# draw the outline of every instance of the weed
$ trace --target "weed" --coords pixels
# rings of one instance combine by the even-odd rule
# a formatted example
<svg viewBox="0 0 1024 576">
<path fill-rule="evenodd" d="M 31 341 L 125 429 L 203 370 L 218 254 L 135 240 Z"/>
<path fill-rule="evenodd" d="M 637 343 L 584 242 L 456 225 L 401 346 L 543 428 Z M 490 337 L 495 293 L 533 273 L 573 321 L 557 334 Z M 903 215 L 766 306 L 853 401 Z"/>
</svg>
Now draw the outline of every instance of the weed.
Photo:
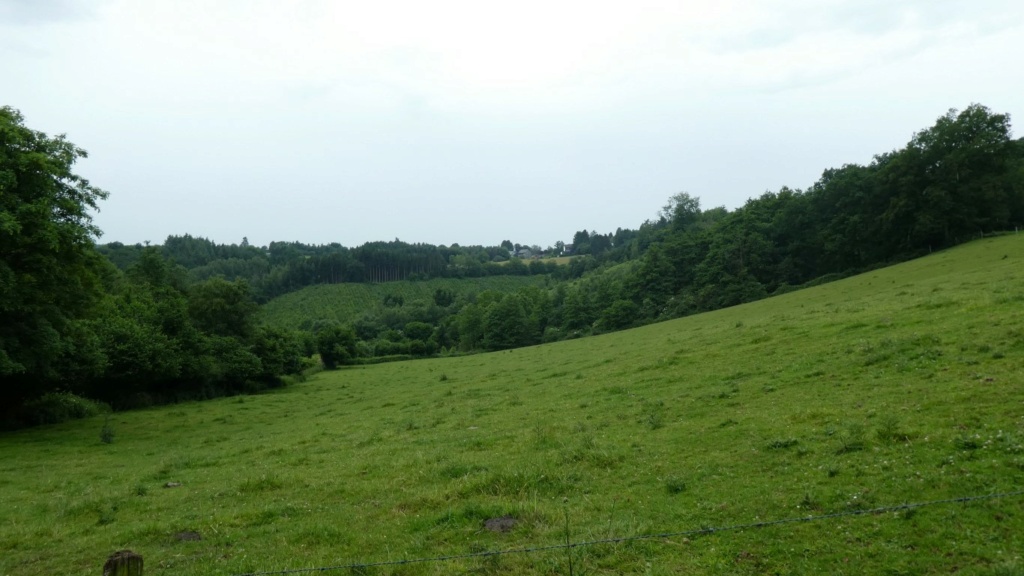
<svg viewBox="0 0 1024 576">
<path fill-rule="evenodd" d="M 449 378 L 446 373 L 442 373 L 439 377 L 439 381 L 444 382 L 449 380 Z"/>
<path fill-rule="evenodd" d="M 960 450 L 971 451 L 976 450 L 982 447 L 980 436 L 959 435 L 952 441 L 955 447 Z"/>
<path fill-rule="evenodd" d="M 464 478 L 477 473 L 486 472 L 487 468 L 479 465 L 449 464 L 441 469 L 440 472 L 441 476 L 448 479 L 455 479 Z"/>
<path fill-rule="evenodd" d="M 642 409 L 642 422 L 651 430 L 656 430 L 664 427 L 664 401 L 656 402 L 645 402 Z"/>
<path fill-rule="evenodd" d="M 275 477 L 264 475 L 259 478 L 247 480 L 238 486 L 237 491 L 242 494 L 256 493 L 269 491 L 278 490 L 284 487 L 284 483 Z"/>
<path fill-rule="evenodd" d="M 665 480 L 665 486 L 666 490 L 669 495 L 675 495 L 684 492 L 686 489 L 686 484 L 684 480 L 678 477 L 670 477 Z"/>
<path fill-rule="evenodd" d="M 879 423 L 876 429 L 876 437 L 880 442 L 887 443 L 893 443 L 899 441 L 904 441 L 908 438 L 907 434 L 901 431 L 899 418 L 894 415 L 889 414 L 883 416 L 879 419 Z"/>
<path fill-rule="evenodd" d="M 808 510 L 820 510 L 821 506 L 813 496 L 810 492 L 806 492 L 803 497 L 798 504 L 797 508 Z"/>
<path fill-rule="evenodd" d="M 840 445 L 836 452 L 837 456 L 862 450 L 866 447 L 865 433 L 863 425 L 858 423 L 854 423 L 847 426 L 846 430 L 838 436 Z"/>
<path fill-rule="evenodd" d="M 728 388 L 720 392 L 716 395 L 714 397 L 718 399 L 731 399 L 734 395 L 738 394 L 740 389 L 738 384 L 734 383 Z"/>
<path fill-rule="evenodd" d="M 364 448 L 371 445 L 379 443 L 384 439 L 383 435 L 379 432 L 374 432 L 364 439 L 357 442 L 356 446 L 360 448 Z"/>
<path fill-rule="evenodd" d="M 134 494 L 137 496 L 143 497 L 147 495 L 149 490 L 147 484 L 140 483 L 135 486 L 134 490 Z"/>
<path fill-rule="evenodd" d="M 108 525 L 114 523 L 116 520 L 116 515 L 118 508 L 116 505 L 112 505 L 101 509 L 97 523 L 99 525 Z"/>
<path fill-rule="evenodd" d="M 110 423 L 109 416 L 105 422 L 101 430 L 100 435 L 100 439 L 102 443 L 109 444 L 113 443 L 115 435 L 113 428 Z"/>
<path fill-rule="evenodd" d="M 769 442 L 766 446 L 767 449 L 774 450 L 786 449 L 798 444 L 798 440 L 794 438 L 788 438 L 784 439 L 775 439 Z"/>
</svg>

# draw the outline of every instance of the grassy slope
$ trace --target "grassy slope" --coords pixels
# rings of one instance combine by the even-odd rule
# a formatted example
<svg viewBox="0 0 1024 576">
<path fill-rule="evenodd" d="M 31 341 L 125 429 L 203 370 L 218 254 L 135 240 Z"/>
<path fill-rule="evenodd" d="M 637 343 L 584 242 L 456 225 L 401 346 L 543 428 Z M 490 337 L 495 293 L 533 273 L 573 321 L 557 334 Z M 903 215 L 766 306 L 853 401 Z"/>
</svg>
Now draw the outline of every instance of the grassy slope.
<svg viewBox="0 0 1024 576">
<path fill-rule="evenodd" d="M 114 444 L 100 443 L 101 418 L 0 436 L 0 574 L 96 574 L 107 553 L 126 546 L 144 555 L 147 575 L 225 574 L 552 544 L 564 541 L 566 513 L 574 540 L 689 529 L 1024 488 L 1024 235 L 985 240 L 896 267 L 748 305 L 615 334 L 502 353 L 361 367 L 326 374 L 278 393 L 116 414 Z M 695 537 L 587 547 L 572 552 L 575 574 L 958 573 L 1020 574 L 1024 567 L 1024 497 L 926 508 L 909 513 L 860 516 Z M 375 569 L 378 574 L 497 572 L 569 573 L 565 551 Z M 509 534 L 482 531 L 482 520 L 508 513 L 521 521 Z M 176 541 L 174 534 L 188 529 L 202 533 L 202 541 Z"/>
<path fill-rule="evenodd" d="M 386 295 L 402 296 L 407 304 L 416 300 L 431 300 L 435 290 L 441 288 L 450 290 L 458 294 L 488 290 L 511 291 L 533 285 L 543 285 L 545 276 L 496 276 L 468 279 L 434 279 L 426 281 L 405 281 L 376 284 L 353 283 L 314 285 L 275 298 L 263 306 L 264 319 L 269 323 L 296 329 L 306 319 L 329 319 L 344 322 L 351 321 L 363 311 L 381 303 Z"/>
</svg>

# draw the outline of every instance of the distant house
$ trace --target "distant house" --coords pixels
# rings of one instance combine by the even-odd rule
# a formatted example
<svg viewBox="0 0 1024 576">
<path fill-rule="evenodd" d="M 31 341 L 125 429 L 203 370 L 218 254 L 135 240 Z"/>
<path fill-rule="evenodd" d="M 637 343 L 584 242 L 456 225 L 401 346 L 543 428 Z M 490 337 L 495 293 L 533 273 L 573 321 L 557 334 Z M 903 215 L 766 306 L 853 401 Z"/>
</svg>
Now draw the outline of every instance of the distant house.
<svg viewBox="0 0 1024 576">
<path fill-rule="evenodd" d="M 532 257 L 532 253 L 530 249 L 525 247 L 515 252 L 514 257 L 521 259 L 528 259 Z"/>
<path fill-rule="evenodd" d="M 564 244 L 562 252 L 562 256 L 569 256 L 573 254 L 574 252 L 574 245 L 572 244 Z"/>
</svg>

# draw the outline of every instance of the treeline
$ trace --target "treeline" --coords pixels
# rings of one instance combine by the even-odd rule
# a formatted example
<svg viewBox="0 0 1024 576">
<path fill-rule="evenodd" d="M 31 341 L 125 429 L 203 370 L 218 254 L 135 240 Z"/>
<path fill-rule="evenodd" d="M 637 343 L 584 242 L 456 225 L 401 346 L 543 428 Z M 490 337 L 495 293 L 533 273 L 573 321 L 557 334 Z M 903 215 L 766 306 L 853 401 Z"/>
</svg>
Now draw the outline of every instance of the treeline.
<svg viewBox="0 0 1024 576">
<path fill-rule="evenodd" d="M 439 278 L 465 278 L 506 275 L 557 274 L 563 272 L 550 260 L 522 260 L 512 256 L 507 248 L 500 246 L 436 246 L 428 244 L 411 244 L 397 240 L 389 242 L 370 242 L 354 248 L 348 248 L 336 243 L 325 245 L 309 245 L 298 242 L 272 242 L 265 248 L 253 247 L 244 239 L 241 244 L 224 245 L 186 234 L 182 236 L 169 236 L 161 246 L 157 246 L 163 256 L 184 267 L 192 281 L 202 281 L 216 276 L 230 280 L 245 280 L 252 286 L 254 295 L 261 302 L 315 284 L 382 282 Z M 137 259 L 146 247 L 113 242 L 99 247 L 100 252 L 118 267 L 125 269 Z"/>
<path fill-rule="evenodd" d="M 878 155 L 867 165 L 850 164 L 825 171 L 819 181 L 804 191 L 785 188 L 750 199 L 745 205 L 731 212 L 722 207 L 702 210 L 699 199 L 683 192 L 672 197 L 657 221 L 648 221 L 625 239 L 597 252 L 595 269 L 565 289 L 568 297 L 578 300 L 580 330 L 593 331 L 617 329 L 727 307 L 912 258 L 994 232 L 1014 230 L 1024 225 L 1024 139 L 1012 139 L 1009 116 L 975 104 L 962 111 L 950 110 L 931 127 L 915 134 L 905 148 Z M 586 242 L 594 234 L 576 233 L 575 244 Z"/>
<path fill-rule="evenodd" d="M 348 327 L 349 354 L 343 361 L 358 361 L 363 357 L 499 350 L 626 328 L 748 302 L 918 256 L 997 231 L 1014 230 L 1024 224 L 1024 140 L 1012 140 L 1009 117 L 974 104 L 961 112 L 951 110 L 931 127 L 916 134 L 904 148 L 876 156 L 871 163 L 826 170 L 820 180 L 806 190 L 783 189 L 754 198 L 733 212 L 722 208 L 702 209 L 699 199 L 683 192 L 672 197 L 658 218 L 633 231 L 619 229 L 615 234 L 576 233 L 573 246 L 590 255 L 573 260 L 574 281 L 553 283 L 549 289 L 529 288 L 512 294 L 486 293 L 447 304 L 419 302 L 407 311 L 382 305 Z"/>
<path fill-rule="evenodd" d="M 302 335 L 258 324 L 258 307 L 246 282 L 216 278 L 192 283 L 155 248 L 142 248 L 124 272 L 111 265 L 96 249 L 93 240 L 99 233 L 89 214 L 107 194 L 72 172 L 73 164 L 86 153 L 65 140 L 27 129 L 19 112 L 7 107 L 0 108 L 0 385 L 0 424 L 6 427 L 57 421 L 97 410 L 96 399 L 118 408 L 244 392 L 282 385 L 282 376 L 299 372 L 312 349 L 304 349 Z"/>
<path fill-rule="evenodd" d="M 619 297 L 638 306 L 644 318 L 657 319 L 721 308 L 782 292 L 818 279 L 847 275 L 918 256 L 996 231 L 1014 230 L 1024 224 L 1024 141 L 1011 139 L 1010 118 L 974 104 L 961 112 L 951 110 L 931 127 L 916 134 L 904 148 L 876 156 L 872 163 L 826 170 L 820 180 L 805 191 L 784 189 L 754 198 L 733 212 L 700 210 L 699 201 L 684 194 L 675 196 L 666 210 L 668 224 L 659 240 L 647 250 Z"/>
<path fill-rule="evenodd" d="M 171 237 L 159 248 L 110 244 L 97 248 L 89 214 L 106 195 L 72 172 L 73 163 L 85 153 L 60 137 L 52 138 L 24 127 L 18 112 L 0 108 L 0 372 L 0 398 L 7 420 L 45 414 L 47 397 L 56 406 L 68 398 L 51 393 L 67 391 L 125 406 L 254 390 L 282 383 L 279 376 L 301 370 L 304 358 L 318 351 L 326 366 L 510 348 L 621 329 L 747 302 L 921 255 L 989 233 L 1024 226 L 1024 141 L 1011 138 L 1009 117 L 975 104 L 961 112 L 951 111 L 900 149 L 876 156 L 870 164 L 829 169 L 809 189 L 768 192 L 731 211 L 721 208 L 702 209 L 699 199 L 683 192 L 672 197 L 657 219 L 616 233 L 576 232 L 571 249 L 579 256 L 563 267 L 541 260 L 510 259 L 509 246 L 469 247 L 377 242 L 353 248 L 275 242 L 265 249 L 247 245 L 221 245 L 189 236 Z M 263 326 L 256 319 L 257 301 L 317 283 L 370 282 L 441 277 L 476 277 L 491 274 L 546 274 L 549 283 L 509 293 L 456 294 L 440 289 L 429 299 L 409 302 L 388 296 L 351 323 L 341 324 L 311 317 L 300 333 Z"/>
</svg>

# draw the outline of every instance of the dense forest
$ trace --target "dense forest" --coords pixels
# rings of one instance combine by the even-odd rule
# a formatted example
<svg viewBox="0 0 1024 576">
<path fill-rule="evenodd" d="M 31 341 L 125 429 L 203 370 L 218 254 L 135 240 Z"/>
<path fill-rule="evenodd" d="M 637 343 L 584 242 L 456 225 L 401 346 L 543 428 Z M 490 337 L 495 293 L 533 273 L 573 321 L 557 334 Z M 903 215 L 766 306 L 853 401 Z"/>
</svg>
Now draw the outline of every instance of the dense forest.
<svg viewBox="0 0 1024 576">
<path fill-rule="evenodd" d="M 810 188 L 767 192 L 736 209 L 703 208 L 698 196 L 674 194 L 655 219 L 612 233 L 576 231 L 570 244 L 530 252 L 557 256 L 570 250 L 574 256 L 565 266 L 543 259 L 519 259 L 521 246 L 507 241 L 493 247 L 375 242 L 352 248 L 275 241 L 267 247 L 224 245 L 186 235 L 169 237 L 161 246 L 94 244 L 98 233 L 87 214 L 107 195 L 73 174 L 71 165 L 85 153 L 68 142 L 26 129 L 18 112 L 6 107 L 0 115 L 0 208 L 0 367 L 7 420 L 39 421 L 40 402 L 64 399 L 63 391 L 122 406 L 256 390 L 281 383 L 281 375 L 299 372 L 317 351 L 326 367 L 362 362 L 512 348 L 625 328 L 739 304 L 914 257 L 988 234 L 1024 226 L 1024 140 L 1012 139 L 1009 116 L 975 104 L 962 111 L 951 110 L 900 149 L 875 156 L 870 164 L 828 169 Z M 258 317 L 259 303 L 314 284 L 409 281 L 501 275 L 544 275 L 548 281 L 513 292 L 437 290 L 431 298 L 409 302 L 389 294 L 348 324 L 309 317 L 298 332 L 266 325 Z"/>
<path fill-rule="evenodd" d="M 156 247 L 162 256 L 187 270 L 189 277 L 197 282 L 218 276 L 230 280 L 245 280 L 252 286 L 254 297 L 262 302 L 303 287 L 318 284 L 384 282 L 438 278 L 469 278 L 487 276 L 559 273 L 554 263 L 535 260 L 525 261 L 514 256 L 515 251 L 501 246 L 435 246 L 427 244 L 411 244 L 396 240 L 389 242 L 370 242 L 355 248 L 347 248 L 337 243 L 326 245 L 309 245 L 298 242 L 271 242 L 268 247 L 253 247 L 245 239 L 239 244 L 225 245 L 187 235 L 169 236 L 162 245 Z M 142 244 L 130 245 L 115 242 L 98 246 L 99 251 L 120 268 L 125 270 L 138 259 L 145 248 Z M 556 255 L 554 247 L 545 252 L 536 247 L 535 253 Z"/>
</svg>

